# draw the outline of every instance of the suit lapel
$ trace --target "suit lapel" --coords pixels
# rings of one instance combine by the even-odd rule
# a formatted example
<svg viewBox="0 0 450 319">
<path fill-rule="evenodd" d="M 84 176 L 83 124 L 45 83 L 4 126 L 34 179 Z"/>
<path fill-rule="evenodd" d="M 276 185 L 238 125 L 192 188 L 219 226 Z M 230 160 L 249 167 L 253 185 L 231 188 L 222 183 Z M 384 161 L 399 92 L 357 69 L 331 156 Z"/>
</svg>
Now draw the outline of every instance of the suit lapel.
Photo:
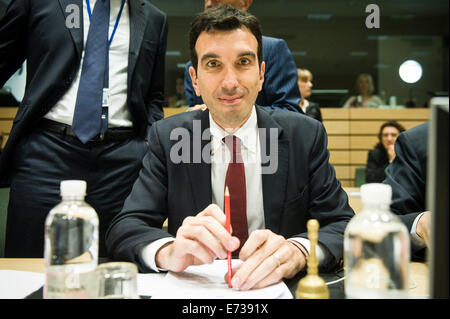
<svg viewBox="0 0 450 319">
<path fill-rule="evenodd" d="M 130 31 L 129 59 L 128 62 L 128 88 L 131 88 L 131 83 L 132 77 L 141 45 L 143 38 L 146 25 L 147 21 L 145 14 L 145 8 L 146 4 L 144 0 L 129 0 Z"/>
<path fill-rule="evenodd" d="M 283 128 L 277 124 L 263 107 L 256 106 L 260 136 L 261 151 L 263 200 L 265 223 L 266 228 L 271 229 L 274 233 L 279 233 L 280 226 L 285 198 L 288 173 L 289 141 L 283 136 Z"/>
<path fill-rule="evenodd" d="M 202 159 L 201 152 L 206 149 L 211 141 L 211 137 L 205 134 L 202 139 L 202 135 L 205 129 L 209 129 L 210 126 L 209 121 L 209 111 L 207 110 L 198 113 L 198 117 L 194 118 L 193 125 L 190 129 L 191 143 L 191 163 L 187 165 L 193 197 L 198 213 L 212 202 L 211 170 L 211 161 L 210 152 L 205 155 L 209 158 Z"/>
<path fill-rule="evenodd" d="M 67 28 L 70 33 L 74 43 L 78 57 L 81 59 L 81 57 L 83 46 L 83 34 L 84 30 L 83 15 L 83 0 L 59 0 L 60 6 L 64 16 L 65 21 L 71 13 L 72 15 L 73 11 L 69 10 L 65 12 L 69 5 L 76 5 L 80 10 L 80 15 L 79 19 L 80 27 L 78 28 Z"/>
</svg>

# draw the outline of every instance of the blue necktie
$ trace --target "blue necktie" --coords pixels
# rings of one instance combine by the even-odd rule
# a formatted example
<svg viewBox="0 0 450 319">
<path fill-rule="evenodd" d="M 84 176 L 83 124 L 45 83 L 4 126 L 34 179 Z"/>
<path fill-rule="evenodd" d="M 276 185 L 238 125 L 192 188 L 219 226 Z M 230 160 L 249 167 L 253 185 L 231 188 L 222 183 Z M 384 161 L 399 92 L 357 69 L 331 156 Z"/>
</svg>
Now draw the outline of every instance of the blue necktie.
<svg viewBox="0 0 450 319">
<path fill-rule="evenodd" d="M 72 129 L 82 143 L 85 143 L 100 133 L 101 129 L 102 101 L 105 73 L 108 71 L 106 67 L 108 55 L 108 38 L 110 7 L 110 0 L 97 0 L 92 15 L 85 49 L 84 58 L 73 119 Z"/>
</svg>

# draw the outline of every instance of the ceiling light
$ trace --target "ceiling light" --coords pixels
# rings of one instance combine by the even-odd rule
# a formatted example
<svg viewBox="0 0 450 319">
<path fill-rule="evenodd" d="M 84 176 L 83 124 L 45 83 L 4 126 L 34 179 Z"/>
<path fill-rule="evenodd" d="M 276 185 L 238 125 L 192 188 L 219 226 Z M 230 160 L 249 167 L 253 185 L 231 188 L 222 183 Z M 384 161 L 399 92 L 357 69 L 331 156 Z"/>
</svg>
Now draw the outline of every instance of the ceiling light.
<svg viewBox="0 0 450 319">
<path fill-rule="evenodd" d="M 417 61 L 413 60 L 407 60 L 400 65 L 399 70 L 399 75 L 402 80 L 407 83 L 415 83 L 421 79 L 423 73 L 422 66 Z"/>
</svg>

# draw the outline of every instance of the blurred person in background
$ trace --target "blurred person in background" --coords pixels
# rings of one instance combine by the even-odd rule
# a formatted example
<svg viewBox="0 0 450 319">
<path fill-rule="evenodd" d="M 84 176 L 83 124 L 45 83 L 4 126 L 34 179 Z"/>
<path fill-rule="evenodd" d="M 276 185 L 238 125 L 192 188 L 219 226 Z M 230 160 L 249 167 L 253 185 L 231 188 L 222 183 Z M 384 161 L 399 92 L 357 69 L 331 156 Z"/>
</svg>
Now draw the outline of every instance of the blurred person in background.
<svg viewBox="0 0 450 319">
<path fill-rule="evenodd" d="M 300 107 L 305 114 L 321 122 L 322 122 L 322 117 L 319 105 L 317 103 L 307 100 L 311 95 L 313 85 L 312 80 L 313 77 L 311 72 L 307 69 L 303 69 L 297 68 L 298 81 L 298 85 L 300 90 L 301 96 L 301 100 L 299 104 Z"/>
<path fill-rule="evenodd" d="M 398 136 L 401 132 L 405 131 L 405 127 L 394 121 L 387 121 L 380 128 L 378 135 L 379 142 L 376 144 L 375 148 L 369 151 L 366 168 L 366 183 L 380 183 L 386 178 L 385 170 L 388 165 L 393 161 L 396 155 L 394 147 Z"/>
<path fill-rule="evenodd" d="M 169 99 L 169 107 L 175 107 L 175 108 L 188 106 L 187 105 L 185 94 L 184 79 L 184 78 L 183 74 L 176 76 L 175 90 L 176 89 L 175 95 L 171 96 Z"/>
<path fill-rule="evenodd" d="M 357 77 L 354 89 L 355 95 L 350 96 L 344 104 L 343 107 L 346 108 L 352 107 L 367 108 L 376 108 L 380 106 L 385 104 L 383 100 L 377 95 L 373 94 L 375 90 L 372 77 L 370 74 L 362 73 Z"/>
</svg>

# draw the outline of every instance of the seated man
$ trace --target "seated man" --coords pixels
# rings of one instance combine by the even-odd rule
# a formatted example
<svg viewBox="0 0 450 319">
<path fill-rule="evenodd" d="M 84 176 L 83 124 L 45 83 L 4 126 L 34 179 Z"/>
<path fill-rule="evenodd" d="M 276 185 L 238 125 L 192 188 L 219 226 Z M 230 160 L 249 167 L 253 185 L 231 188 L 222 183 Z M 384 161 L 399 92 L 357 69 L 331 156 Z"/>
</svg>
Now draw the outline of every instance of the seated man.
<svg viewBox="0 0 450 319">
<path fill-rule="evenodd" d="M 282 110 L 268 110 L 254 104 L 264 80 L 265 64 L 261 60 L 261 32 L 258 20 L 252 15 L 229 6 L 220 6 L 199 14 L 192 23 L 190 33 L 191 58 L 194 63 L 189 72 L 196 92 L 201 95 L 209 109 L 205 111 L 186 112 L 155 123 L 151 130 L 152 143 L 143 163 L 143 168 L 120 214 L 112 222 L 107 235 L 108 250 L 111 258 L 131 261 L 137 264 L 141 272 L 168 270 L 180 273 L 189 266 L 213 262 L 216 258 L 225 259 L 228 251 L 236 252 L 243 263 L 234 269 L 231 282 L 232 287 L 243 290 L 267 286 L 286 278 L 291 278 L 305 267 L 309 246 L 306 224 L 310 218 L 317 219 L 320 224 L 317 254 L 321 269 L 329 271 L 342 263 L 344 229 L 354 213 L 348 204 L 348 199 L 328 161 L 327 136 L 321 123 L 304 115 Z M 225 186 L 229 187 L 230 195 L 232 236 L 226 231 L 223 207 Z M 161 229 L 166 217 L 168 221 L 168 232 Z"/>
<path fill-rule="evenodd" d="M 422 258 L 424 249 L 429 243 L 430 212 L 425 212 L 426 185 L 427 175 L 428 133 L 429 123 L 425 123 L 401 133 L 398 137 L 395 144 L 395 150 L 396 156 L 392 163 L 386 169 L 386 177 L 383 183 L 388 184 L 392 186 L 392 199 L 391 210 L 396 213 L 407 227 L 411 234 L 411 240 L 412 256 Z"/>
</svg>

